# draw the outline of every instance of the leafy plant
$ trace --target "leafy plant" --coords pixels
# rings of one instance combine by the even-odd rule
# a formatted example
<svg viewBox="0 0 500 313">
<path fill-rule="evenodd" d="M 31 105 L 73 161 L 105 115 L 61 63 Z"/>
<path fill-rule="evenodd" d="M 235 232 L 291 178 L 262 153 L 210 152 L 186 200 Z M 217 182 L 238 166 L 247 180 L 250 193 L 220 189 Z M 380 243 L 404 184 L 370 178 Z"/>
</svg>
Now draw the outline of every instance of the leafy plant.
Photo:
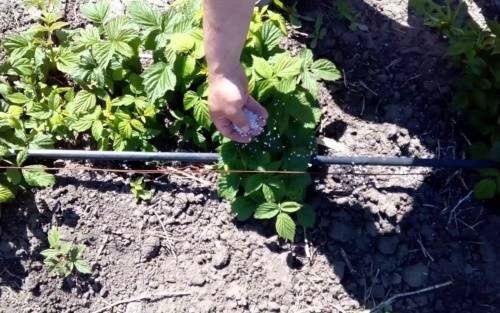
<svg viewBox="0 0 500 313">
<path fill-rule="evenodd" d="M 131 189 L 131 190 L 137 201 L 141 201 L 141 200 L 145 201 L 149 201 L 152 197 L 152 192 L 149 190 L 147 190 L 145 184 L 143 180 L 144 179 L 143 177 L 139 177 L 130 183 Z"/>
<path fill-rule="evenodd" d="M 0 67 L 0 133 L 5 134 L 0 140 L 1 158 L 7 164 L 23 164 L 28 146 L 44 148 L 61 143 L 100 149 L 155 151 L 159 149 L 171 150 L 181 143 L 207 150 L 217 149 L 223 156 L 219 166 L 224 172 L 219 181 L 220 195 L 233 202 L 233 210 L 239 219 L 273 219 L 279 235 L 289 240 L 294 240 L 296 222 L 306 228 L 314 225 L 314 210 L 303 202 L 306 189 L 311 180 L 307 172 L 309 159 L 315 150 L 314 134 L 321 115 L 317 102 L 320 81 L 333 81 L 342 77 L 334 64 L 326 59 L 314 60 L 312 51 L 304 49 L 295 56 L 279 47 L 287 36 L 287 25 L 283 16 L 266 7 L 255 9 L 241 60 L 249 80 L 249 91 L 268 109 L 270 116 L 265 132 L 250 144 L 242 145 L 224 140 L 212 124 L 208 113 L 207 90 L 207 68 L 204 56 L 201 6 L 199 0 L 178 0 L 163 13 L 151 6 L 135 0 L 128 4 L 125 16 L 111 17 L 109 1 L 101 0 L 95 3 L 83 4 L 81 11 L 90 24 L 76 29 L 69 29 L 53 6 L 37 6 L 42 9 L 40 22 L 25 32 L 7 37 L 2 43 L 8 59 Z M 10 170 L 0 174 L 0 200 L 13 199 L 13 189 L 20 185 L 45 186 L 53 184 L 54 178 L 37 166 L 19 173 Z M 131 183 L 132 191 L 138 199 L 147 200 L 152 196 L 144 187 L 142 177 Z M 274 208 L 273 214 L 258 214 L 266 205 Z M 277 170 L 291 173 L 277 174 Z"/>
<path fill-rule="evenodd" d="M 49 270 L 54 272 L 63 277 L 67 277 L 75 271 L 84 274 L 91 274 L 92 272 L 90 265 L 84 260 L 82 258 L 85 248 L 83 245 L 74 245 L 73 243 L 61 242 L 59 229 L 53 226 L 48 233 L 48 239 L 50 248 L 42 251 L 41 253 L 44 257 L 44 263 L 48 266 Z"/>
<path fill-rule="evenodd" d="M 493 21 L 488 21 L 488 29 L 482 29 L 468 17 L 466 4 L 462 2 L 457 6 L 453 6 L 450 0 L 445 5 L 441 5 L 431 0 L 413 0 L 411 4 L 414 9 L 424 17 L 426 24 L 437 29 L 449 40 L 449 54 L 462 71 L 461 76 L 457 81 L 453 101 L 453 107 L 463 114 L 468 125 L 468 129 L 475 141 L 469 150 L 471 157 L 478 159 L 500 160 L 500 102 L 498 96 L 500 92 L 500 41 L 500 23 Z M 496 169 L 486 169 L 479 172 L 483 178 L 475 185 L 474 192 L 477 199 L 490 199 L 500 196 L 500 172 Z"/>
<path fill-rule="evenodd" d="M 359 18 L 360 14 L 355 12 L 354 8 L 351 5 L 348 0 L 336 0 L 335 3 L 336 11 L 339 15 L 350 23 L 349 28 L 352 31 L 368 31 L 368 27 L 366 25 L 359 22 Z"/>
</svg>

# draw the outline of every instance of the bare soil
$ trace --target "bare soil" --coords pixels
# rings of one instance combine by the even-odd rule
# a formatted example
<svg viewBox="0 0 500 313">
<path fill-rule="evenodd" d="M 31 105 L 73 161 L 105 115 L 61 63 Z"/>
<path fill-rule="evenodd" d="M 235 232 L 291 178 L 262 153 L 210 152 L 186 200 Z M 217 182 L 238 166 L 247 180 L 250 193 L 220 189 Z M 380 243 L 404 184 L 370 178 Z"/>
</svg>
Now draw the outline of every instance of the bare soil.
<svg viewBox="0 0 500 313">
<path fill-rule="evenodd" d="M 180 176 L 150 177 L 148 182 L 155 194 L 150 204 L 136 203 L 127 184 L 130 177 L 71 171 L 74 163 L 66 163 L 54 188 L 25 191 L 15 202 L 1 207 L 0 230 L 0 312 L 94 312 L 118 301 L 143 296 L 148 299 L 118 305 L 104 312 L 122 313 L 209 312 L 363 312 L 399 293 L 409 292 L 451 281 L 450 286 L 398 299 L 387 312 L 489 312 L 500 312 L 500 216 L 468 198 L 471 188 L 470 175 L 457 171 L 368 167 L 331 167 L 329 175 L 316 175 L 308 196 L 318 213 L 317 228 L 307 233 L 311 257 L 306 257 L 304 233 L 300 232 L 294 245 L 286 245 L 276 239 L 272 226 L 256 222 L 241 223 L 234 220 L 228 203 L 220 201 L 213 186 L 216 177 L 204 177 L 205 184 Z M 458 127 L 459 122 L 447 106 L 456 72 L 446 56 L 446 42 L 407 13 L 407 0 L 351 1 L 368 31 L 351 32 L 346 23 L 321 3 L 302 2 L 300 12 L 313 16 L 323 12 L 328 34 L 315 51 L 316 55 L 334 60 L 345 73 L 345 80 L 322 88 L 321 104 L 324 113 L 320 135 L 336 141 L 335 149 L 322 148 L 322 153 L 455 158 L 462 157 L 466 142 Z M 46 233 L 52 225 L 60 226 L 64 238 L 87 246 L 85 257 L 93 266 L 93 275 L 60 279 L 47 272 L 39 252 L 48 247 Z M 7 7 L 19 12 L 16 1 L 0 2 L 0 32 L 12 31 L 11 15 L 4 14 Z M 74 27 L 80 23 L 77 1 L 67 4 L 67 16 Z M 309 40 L 297 33 L 287 45 L 293 49 Z M 484 14 L 490 16 L 494 2 L 478 3 Z M 24 26 L 33 19 L 27 14 L 18 27 Z"/>
</svg>

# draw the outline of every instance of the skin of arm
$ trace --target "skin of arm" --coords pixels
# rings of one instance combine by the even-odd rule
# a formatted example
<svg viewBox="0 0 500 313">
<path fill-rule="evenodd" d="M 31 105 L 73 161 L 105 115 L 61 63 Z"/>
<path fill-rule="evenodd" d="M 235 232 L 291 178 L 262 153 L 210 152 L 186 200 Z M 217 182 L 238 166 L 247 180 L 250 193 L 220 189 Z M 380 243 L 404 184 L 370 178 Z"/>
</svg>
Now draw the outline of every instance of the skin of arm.
<svg viewBox="0 0 500 313">
<path fill-rule="evenodd" d="M 248 82 L 240 61 L 241 53 L 246 40 L 254 5 L 254 0 L 204 0 L 204 41 L 208 70 L 209 94 L 208 98 L 210 115 L 214 124 L 222 135 L 236 142 L 247 143 L 253 139 L 248 135 L 243 135 L 234 130 L 233 123 L 245 133 L 249 132 L 250 128 L 246 117 L 243 111 L 243 107 L 255 113 L 263 119 L 259 121 L 261 128 L 265 125 L 268 115 L 264 107 L 248 94 Z"/>
</svg>

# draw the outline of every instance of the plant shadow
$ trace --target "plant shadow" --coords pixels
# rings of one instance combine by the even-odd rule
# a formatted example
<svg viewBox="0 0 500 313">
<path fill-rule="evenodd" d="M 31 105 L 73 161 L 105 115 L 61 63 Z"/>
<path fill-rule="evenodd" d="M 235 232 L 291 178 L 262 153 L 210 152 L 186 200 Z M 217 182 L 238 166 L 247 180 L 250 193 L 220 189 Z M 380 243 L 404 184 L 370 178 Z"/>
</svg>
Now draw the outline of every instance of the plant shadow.
<svg viewBox="0 0 500 313">
<path fill-rule="evenodd" d="M 343 168 L 333 168 L 334 174 L 314 179 L 314 188 L 309 194 L 309 200 L 317 209 L 318 227 L 308 233 L 308 241 L 319 256 L 311 262 L 327 262 L 350 297 L 362 307 L 372 308 L 395 294 L 413 291 L 451 281 L 452 285 L 430 292 L 402 298 L 393 304 L 391 312 L 500 312 L 499 253 L 500 245 L 495 238 L 499 235 L 500 218 L 468 197 L 472 184 L 468 172 L 444 170 L 397 170 L 379 167 L 367 168 Z M 373 5 L 373 1 L 351 0 L 350 4 L 359 15 L 357 20 L 367 26 L 367 31 L 351 31 L 345 20 L 333 15 L 332 3 L 317 1 L 299 1 L 299 13 L 309 16 L 323 15 L 327 36 L 319 42 L 315 52 L 316 56 L 331 59 L 344 71 L 344 80 L 329 85 L 322 95 L 329 108 L 320 129 L 320 134 L 355 148 L 351 154 L 372 152 L 381 155 L 414 156 L 415 151 L 406 147 L 401 148 L 400 134 L 373 143 L 372 147 L 359 146 L 357 141 L 364 141 L 376 130 L 383 132 L 392 124 L 404 130 L 410 141 L 418 141 L 428 157 L 461 158 L 458 154 L 466 145 L 460 131 L 456 129 L 452 110 L 448 108 L 455 78 L 460 74 L 447 57 L 447 45 L 445 39 L 423 24 L 422 19 L 409 12 L 393 11 L 392 2 Z M 474 1 L 487 18 L 496 18 L 500 8 L 494 1 Z M 309 262 L 299 253 L 298 262 L 290 262 L 292 267 Z M 305 25 L 301 31 L 311 34 L 315 31 L 313 25 Z M 393 151 L 376 147 L 385 144 L 393 144 Z M 302 45 L 309 44 L 309 40 L 299 35 L 298 39 Z M 370 131 L 363 133 L 358 124 L 365 124 Z M 335 154 L 323 148 L 320 154 Z M 401 172 L 414 173 L 404 177 Z"/>
</svg>

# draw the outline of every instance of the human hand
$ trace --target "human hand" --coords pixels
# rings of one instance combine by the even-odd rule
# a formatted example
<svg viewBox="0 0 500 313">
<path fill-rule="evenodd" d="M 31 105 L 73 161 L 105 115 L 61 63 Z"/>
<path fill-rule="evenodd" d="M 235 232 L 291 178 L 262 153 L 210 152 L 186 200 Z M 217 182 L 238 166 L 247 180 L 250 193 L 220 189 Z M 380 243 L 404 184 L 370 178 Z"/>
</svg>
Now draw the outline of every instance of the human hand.
<svg viewBox="0 0 500 313">
<path fill-rule="evenodd" d="M 248 95 L 248 82 L 242 67 L 239 63 L 235 68 L 230 70 L 209 74 L 209 93 L 208 98 L 210 115 L 215 126 L 222 135 L 234 141 L 242 143 L 247 143 L 251 141 L 253 137 L 258 135 L 262 130 L 266 123 L 268 116 L 267 110 L 252 97 Z M 249 122 L 245 114 L 244 109 L 254 113 L 259 117 L 256 119 L 257 127 L 251 127 Z"/>
</svg>

